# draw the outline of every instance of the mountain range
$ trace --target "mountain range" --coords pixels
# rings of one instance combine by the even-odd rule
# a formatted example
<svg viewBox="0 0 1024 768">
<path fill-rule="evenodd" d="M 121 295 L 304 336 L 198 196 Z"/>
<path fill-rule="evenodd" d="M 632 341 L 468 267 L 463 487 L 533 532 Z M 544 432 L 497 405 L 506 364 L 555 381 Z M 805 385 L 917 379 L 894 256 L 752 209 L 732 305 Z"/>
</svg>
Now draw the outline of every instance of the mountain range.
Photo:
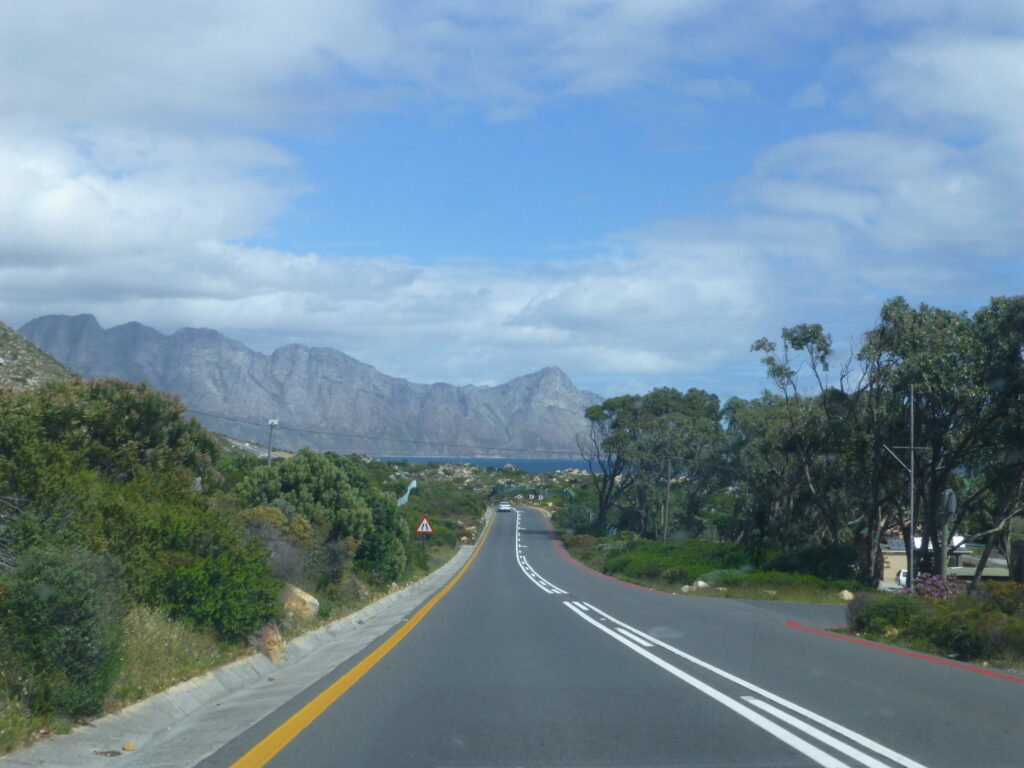
<svg viewBox="0 0 1024 768">
<path fill-rule="evenodd" d="M 603 400 L 598 395 L 577 389 L 563 371 L 552 366 L 496 386 L 420 384 L 389 376 L 337 350 L 292 344 L 265 355 L 210 329 L 185 328 L 168 335 L 134 321 L 104 330 L 92 314 L 72 316 L 48 315 L 34 319 L 18 329 L 22 335 L 77 373 L 88 378 L 114 377 L 147 384 L 179 396 L 189 410 L 209 428 L 238 438 L 266 443 L 270 418 L 279 420 L 273 445 L 292 450 L 303 447 L 376 456 L 489 456 L 576 455 L 576 435 L 586 428 L 584 409 Z"/>
</svg>

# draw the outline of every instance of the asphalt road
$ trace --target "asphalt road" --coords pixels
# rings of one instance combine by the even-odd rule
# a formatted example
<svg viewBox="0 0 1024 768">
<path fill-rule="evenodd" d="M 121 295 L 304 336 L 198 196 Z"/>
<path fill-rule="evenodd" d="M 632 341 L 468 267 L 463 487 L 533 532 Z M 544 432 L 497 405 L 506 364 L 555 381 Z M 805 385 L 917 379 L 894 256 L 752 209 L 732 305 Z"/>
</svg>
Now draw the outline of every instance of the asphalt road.
<svg viewBox="0 0 1024 768">
<path fill-rule="evenodd" d="M 327 766 L 855 766 L 1024 766 L 1024 683 L 924 657 L 908 655 L 797 628 L 840 624 L 842 608 L 715 599 L 653 592 L 619 583 L 581 568 L 561 552 L 540 512 L 524 508 L 496 515 L 486 540 L 463 577 L 406 632 L 374 644 L 201 763 L 209 767 L 258 765 L 257 751 L 274 743 L 273 768 Z M 289 719 L 341 677 L 347 689 L 302 729 Z"/>
</svg>

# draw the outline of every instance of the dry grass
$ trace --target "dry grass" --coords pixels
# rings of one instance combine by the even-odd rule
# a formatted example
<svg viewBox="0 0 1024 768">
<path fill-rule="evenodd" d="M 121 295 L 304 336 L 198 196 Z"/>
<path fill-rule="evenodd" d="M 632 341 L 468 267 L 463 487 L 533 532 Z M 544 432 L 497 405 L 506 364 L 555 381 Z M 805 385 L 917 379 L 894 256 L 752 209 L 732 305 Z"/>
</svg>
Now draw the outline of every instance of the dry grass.
<svg viewBox="0 0 1024 768">
<path fill-rule="evenodd" d="M 198 631 L 179 621 L 171 619 L 158 610 L 145 606 L 134 606 L 125 619 L 121 670 L 106 701 L 106 712 L 116 711 L 127 704 L 163 690 L 177 683 L 204 673 L 245 653 L 245 646 L 240 644 L 231 646 L 218 641 L 212 632 Z"/>
<path fill-rule="evenodd" d="M 73 724 L 70 719 L 62 716 L 33 714 L 21 700 L 8 694 L 6 685 L 2 685 L 3 681 L 0 675 L 0 755 L 12 751 L 53 733 L 67 733 Z"/>
</svg>

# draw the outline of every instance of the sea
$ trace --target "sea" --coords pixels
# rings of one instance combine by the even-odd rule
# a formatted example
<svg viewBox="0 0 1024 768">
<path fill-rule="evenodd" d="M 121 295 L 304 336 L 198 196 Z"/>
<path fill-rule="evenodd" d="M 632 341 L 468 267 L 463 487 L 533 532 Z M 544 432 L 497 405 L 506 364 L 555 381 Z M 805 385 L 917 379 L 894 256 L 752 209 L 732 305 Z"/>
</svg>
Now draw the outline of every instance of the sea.
<svg viewBox="0 0 1024 768">
<path fill-rule="evenodd" d="M 472 464 L 483 467 L 501 467 L 510 464 L 529 473 L 538 474 L 550 473 L 566 469 L 587 470 L 587 462 L 578 458 L 551 458 L 483 457 L 429 457 L 411 456 L 405 457 L 391 456 L 389 457 L 373 457 L 380 461 L 406 461 L 416 463 L 432 463 L 436 462 Z"/>
</svg>

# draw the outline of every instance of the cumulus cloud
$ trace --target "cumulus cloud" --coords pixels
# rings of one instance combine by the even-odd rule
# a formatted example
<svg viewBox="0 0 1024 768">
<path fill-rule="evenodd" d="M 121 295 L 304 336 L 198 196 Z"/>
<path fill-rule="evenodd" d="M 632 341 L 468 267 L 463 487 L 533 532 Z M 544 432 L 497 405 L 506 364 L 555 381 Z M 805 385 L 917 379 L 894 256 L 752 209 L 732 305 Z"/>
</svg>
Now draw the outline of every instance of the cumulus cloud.
<svg viewBox="0 0 1024 768">
<path fill-rule="evenodd" d="M 919 299 L 947 296 L 980 303 L 1021 273 L 1024 78 L 1019 3 L 863 2 L 863 22 L 886 30 L 876 49 L 832 61 L 872 62 L 835 81 L 812 79 L 787 102 L 796 109 L 844 103 L 861 125 L 804 133 L 762 148 L 749 172 L 735 182 L 735 208 L 715 216 L 679 215 L 642 224 L 626 232 L 598 232 L 582 257 L 538 263 L 431 262 L 346 253 L 292 253 L 250 244 L 308 190 L 300 156 L 284 148 L 282 134 L 336 125 L 354 112 L 465 110 L 499 121 L 522 120 L 551 103 L 647 90 L 666 105 L 730 103 L 766 97 L 755 83 L 785 58 L 789 42 L 828 41 L 846 10 L 811 0 L 758 4 L 696 0 L 563 0 L 539 4 L 438 2 L 196 2 L 7 3 L 0 10 L 0 62 L 7 86 L 0 90 L 0 311 L 15 324 L 47 312 L 94 312 L 106 326 L 136 319 L 170 332 L 184 325 L 212 326 L 265 351 L 287 341 L 335 346 L 390 373 L 423 380 L 489 383 L 554 363 L 603 394 L 665 382 L 734 392 L 750 383 L 749 341 L 795 321 L 831 320 L 840 338 L 868 327 L 881 299 L 900 292 Z"/>
</svg>

